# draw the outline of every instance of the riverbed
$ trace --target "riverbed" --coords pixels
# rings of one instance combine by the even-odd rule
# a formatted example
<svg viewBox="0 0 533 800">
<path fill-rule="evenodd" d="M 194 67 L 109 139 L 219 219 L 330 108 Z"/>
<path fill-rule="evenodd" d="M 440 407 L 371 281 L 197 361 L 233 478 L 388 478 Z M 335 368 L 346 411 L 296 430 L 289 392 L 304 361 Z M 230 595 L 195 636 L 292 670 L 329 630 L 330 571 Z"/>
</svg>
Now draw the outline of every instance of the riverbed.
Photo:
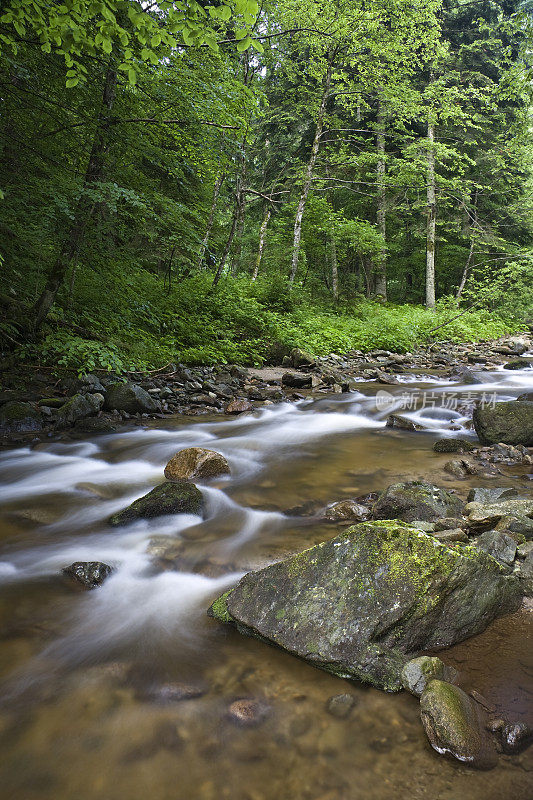
<svg viewBox="0 0 533 800">
<path fill-rule="evenodd" d="M 533 796 L 533 748 L 517 756 L 502 756 L 496 769 L 483 773 L 437 755 L 428 744 L 419 719 L 418 701 L 405 693 L 393 695 L 333 677 L 259 641 L 246 638 L 205 616 L 210 602 L 247 572 L 334 536 L 343 528 L 317 518 L 318 509 L 334 501 L 366 495 L 399 480 L 425 479 L 466 496 L 471 486 L 513 486 L 530 496 L 531 483 L 527 468 L 506 468 L 495 478 L 458 480 L 442 470 L 449 456 L 431 450 L 437 437 L 475 436 L 468 426 L 467 404 L 475 399 L 512 399 L 533 388 L 533 369 L 493 371 L 485 384 L 465 385 L 433 375 L 408 375 L 395 387 L 361 383 L 356 391 L 275 405 L 235 419 L 174 417 L 92 439 L 74 437 L 0 452 L 0 676 L 2 680 L 0 797 L 21 800 L 142 800 L 383 800 L 406 798 L 425 800 L 531 800 Z M 525 606 L 514 615 L 497 620 L 486 632 L 440 655 L 460 670 L 462 687 L 480 693 L 494 712 L 533 724 L 533 614 Z M 206 520 L 180 514 L 113 528 L 106 520 L 163 479 L 163 467 L 177 450 L 194 445 L 217 450 L 227 457 L 232 475 L 200 486 L 207 504 Z M 116 570 L 101 588 L 88 593 L 79 591 L 60 574 L 70 562 L 91 560 L 108 563 Z M 239 726 L 228 711 L 233 701 L 255 698 L 266 712 L 256 726 Z M 326 710 L 329 697 L 348 691 L 356 701 L 349 716 L 338 719 Z M 385 417 L 396 410 L 425 426 L 417 433 L 385 427 Z"/>
</svg>

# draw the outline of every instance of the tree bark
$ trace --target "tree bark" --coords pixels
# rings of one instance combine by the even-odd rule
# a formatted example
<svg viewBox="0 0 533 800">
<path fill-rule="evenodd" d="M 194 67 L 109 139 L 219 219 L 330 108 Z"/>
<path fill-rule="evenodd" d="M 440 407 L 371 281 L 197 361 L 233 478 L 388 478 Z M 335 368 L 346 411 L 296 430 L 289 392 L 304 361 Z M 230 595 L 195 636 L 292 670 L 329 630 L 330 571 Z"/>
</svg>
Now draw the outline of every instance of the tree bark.
<svg viewBox="0 0 533 800">
<path fill-rule="evenodd" d="M 427 135 L 428 142 L 427 155 L 427 239 L 426 262 L 426 287 L 425 304 L 427 308 L 433 309 L 435 306 L 435 254 L 436 232 L 436 201 L 435 178 L 435 155 L 434 151 L 435 129 L 434 123 L 431 118 L 428 120 Z"/>
<path fill-rule="evenodd" d="M 102 179 L 104 171 L 104 163 L 108 140 L 108 133 L 110 125 L 110 113 L 113 107 L 116 92 L 117 76 L 114 59 L 108 66 L 104 82 L 102 101 L 82 189 L 66 239 L 50 272 L 44 288 L 33 309 L 32 316 L 32 323 L 34 330 L 38 329 L 46 318 L 55 301 L 57 294 L 76 255 L 83 241 L 85 230 L 96 204 L 88 202 L 83 190 L 89 185 Z"/>
<path fill-rule="evenodd" d="M 246 155 L 243 141 L 242 148 L 239 152 L 240 167 L 236 178 L 235 191 L 235 199 L 232 217 L 232 221 L 223 254 L 219 262 L 214 278 L 213 282 L 210 288 L 210 293 L 216 287 L 223 273 L 228 256 L 230 252 L 231 248 L 239 222 L 242 218 L 243 212 L 242 205 L 244 201 L 244 194 L 243 190 L 245 185 L 246 167 Z"/>
<path fill-rule="evenodd" d="M 330 241 L 331 266 L 332 284 L 332 291 L 335 302 L 337 302 L 339 298 L 338 287 L 338 269 L 337 260 L 336 245 L 334 236 L 332 234 Z"/>
<path fill-rule="evenodd" d="M 215 183 L 212 203 L 204 237 L 200 250 L 197 266 L 198 271 L 202 270 L 202 266 L 210 236 L 211 231 L 213 224 L 220 191 L 225 178 L 225 173 L 220 173 Z"/>
<path fill-rule="evenodd" d="M 376 171 L 377 173 L 377 213 L 376 218 L 378 230 L 386 242 L 386 195 L 384 179 L 385 171 L 385 137 L 383 130 L 385 122 L 382 101 L 378 99 L 378 113 L 377 118 L 378 130 L 376 138 L 377 150 L 378 158 Z M 387 298 L 387 280 L 386 276 L 387 264 L 387 259 L 385 245 L 382 251 L 376 258 L 375 287 L 375 293 L 386 301 Z"/>
<path fill-rule="evenodd" d="M 460 283 L 456 293 L 456 300 L 459 302 L 466 283 L 471 266 L 475 243 L 474 230 L 477 225 L 477 189 L 473 199 L 473 208 L 474 218 L 472 222 L 468 215 L 469 222 L 470 246 L 468 255 L 462 275 Z"/>
<path fill-rule="evenodd" d="M 258 275 L 263 253 L 266 232 L 272 211 L 270 204 L 265 210 L 265 214 L 263 220 L 260 230 L 259 243 L 257 256 L 254 271 L 252 277 L 252 281 L 256 281 Z"/>
<path fill-rule="evenodd" d="M 332 66 L 332 60 L 331 55 L 328 55 L 328 64 L 325 81 L 324 89 L 317 118 L 315 134 L 308 164 L 306 169 L 305 180 L 296 213 L 295 219 L 293 241 L 291 269 L 289 279 L 289 285 L 292 286 L 294 282 L 298 267 L 299 254 L 301 241 L 302 221 L 305 208 L 312 181 L 313 173 L 319 150 L 324 121 L 326 105 L 329 97 L 331 84 Z"/>
</svg>

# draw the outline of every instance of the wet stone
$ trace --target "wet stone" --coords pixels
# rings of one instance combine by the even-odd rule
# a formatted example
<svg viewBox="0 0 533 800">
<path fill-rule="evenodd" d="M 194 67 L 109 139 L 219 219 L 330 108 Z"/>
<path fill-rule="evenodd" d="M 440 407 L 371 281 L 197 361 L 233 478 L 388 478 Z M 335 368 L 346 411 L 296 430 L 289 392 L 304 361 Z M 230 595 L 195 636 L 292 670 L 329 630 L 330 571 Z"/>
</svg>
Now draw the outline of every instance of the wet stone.
<svg viewBox="0 0 533 800">
<path fill-rule="evenodd" d="M 503 752 L 510 754 L 519 752 L 529 746 L 533 741 L 533 729 L 524 722 L 517 722 L 513 723 L 507 724 L 500 731 Z"/>
<path fill-rule="evenodd" d="M 349 716 L 352 710 L 357 703 L 357 699 L 350 693 L 345 693 L 333 696 L 328 699 L 326 706 L 328 713 L 338 718 L 345 718 Z"/>
<path fill-rule="evenodd" d="M 195 479 L 207 479 L 230 473 L 230 469 L 227 461 L 223 455 L 212 450 L 196 447 L 192 447 L 178 451 L 167 464 L 164 471 L 165 478 L 171 481 L 181 481 Z"/>
<path fill-rule="evenodd" d="M 403 687 L 413 695 L 420 697 L 430 681 L 436 679 L 444 681 L 453 682 L 457 677 L 457 671 L 452 667 L 447 666 L 438 657 L 421 656 L 408 662 L 404 667 L 401 674 Z"/>
<path fill-rule="evenodd" d="M 240 699 L 231 703 L 228 709 L 228 719 L 238 725 L 252 727 L 260 724 L 268 715 L 270 710 L 268 705 L 260 700 L 250 698 L 246 699 Z"/>
<path fill-rule="evenodd" d="M 150 686 L 136 694 L 140 699 L 147 700 L 162 704 L 178 702 L 194 699 L 201 697 L 207 692 L 207 687 L 199 684 L 191 684 L 179 682 L 166 682 Z"/>
<path fill-rule="evenodd" d="M 89 590 L 99 587 L 114 571 L 112 567 L 102 562 L 76 562 L 62 570 L 63 574 Z"/>
<path fill-rule="evenodd" d="M 494 531 L 488 531 L 478 536 L 474 543 L 480 549 L 486 552 L 502 564 L 511 564 L 514 560 L 517 548 L 516 542 L 508 535 L 502 532 L 493 530 Z"/>
<path fill-rule="evenodd" d="M 435 442 L 433 446 L 433 450 L 438 453 L 460 453 L 469 452 L 474 449 L 473 443 L 466 439 L 462 438 L 443 438 Z"/>
</svg>

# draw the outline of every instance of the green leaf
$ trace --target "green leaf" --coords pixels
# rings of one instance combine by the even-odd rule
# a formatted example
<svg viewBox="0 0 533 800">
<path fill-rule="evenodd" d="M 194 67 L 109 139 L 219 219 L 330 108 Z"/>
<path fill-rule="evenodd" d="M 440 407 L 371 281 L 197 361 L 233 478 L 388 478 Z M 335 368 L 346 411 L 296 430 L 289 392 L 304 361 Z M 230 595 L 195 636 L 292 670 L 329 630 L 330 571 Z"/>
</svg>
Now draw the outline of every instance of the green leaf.
<svg viewBox="0 0 533 800">
<path fill-rule="evenodd" d="M 74 86 L 78 85 L 79 81 L 79 77 L 71 77 L 66 80 L 66 88 L 73 88 Z"/>
<path fill-rule="evenodd" d="M 137 81 L 137 76 L 136 72 L 134 68 L 130 67 L 129 71 L 128 72 L 128 78 L 129 82 L 131 85 L 135 85 Z"/>
</svg>

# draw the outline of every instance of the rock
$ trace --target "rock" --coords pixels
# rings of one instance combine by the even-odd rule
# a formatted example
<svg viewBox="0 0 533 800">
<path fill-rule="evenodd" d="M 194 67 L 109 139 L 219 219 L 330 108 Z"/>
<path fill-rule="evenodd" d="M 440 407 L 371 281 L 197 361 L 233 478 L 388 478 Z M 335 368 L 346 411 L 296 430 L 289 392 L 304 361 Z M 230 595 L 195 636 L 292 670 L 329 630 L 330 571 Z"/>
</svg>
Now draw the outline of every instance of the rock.
<svg viewBox="0 0 533 800">
<path fill-rule="evenodd" d="M 373 518 L 378 519 L 400 519 L 406 521 L 418 520 L 433 521 L 442 517 L 457 516 L 461 514 L 463 503 L 458 497 L 440 488 L 423 481 L 411 481 L 391 485 L 385 491 L 381 493 L 373 509 Z"/>
<path fill-rule="evenodd" d="M 464 520 L 460 517 L 447 517 L 437 520 L 434 524 L 434 531 L 448 531 L 451 529 L 462 528 L 465 524 Z"/>
<path fill-rule="evenodd" d="M 530 744 L 533 740 L 533 729 L 523 722 L 517 722 L 513 723 L 507 724 L 500 731 L 503 752 L 510 754 L 519 752 Z"/>
<path fill-rule="evenodd" d="M 394 414 L 389 414 L 386 419 L 386 426 L 409 431 L 420 431 L 424 430 L 424 426 L 402 415 Z"/>
<path fill-rule="evenodd" d="M 494 503 L 501 499 L 506 499 L 518 496 L 518 492 L 513 488 L 505 487 L 494 487 L 490 488 L 480 487 L 475 487 L 470 490 L 467 499 L 468 503 L 472 502 L 490 504 Z"/>
<path fill-rule="evenodd" d="M 0 434 L 5 434 L 24 433 L 41 430 L 43 426 L 43 421 L 41 413 L 37 407 L 31 403 L 15 401 L 9 401 L 0 407 Z"/>
<path fill-rule="evenodd" d="M 441 542 L 445 543 L 452 542 L 468 542 L 468 537 L 464 530 L 460 528 L 455 528 L 453 529 L 447 529 L 435 532 L 434 536 Z"/>
<path fill-rule="evenodd" d="M 300 375 L 292 373 L 284 373 L 281 380 L 283 386 L 295 388 L 312 388 L 312 375 Z"/>
<path fill-rule="evenodd" d="M 522 563 L 521 563 L 517 574 L 519 578 L 522 591 L 526 597 L 533 597 L 533 553 L 530 552 Z"/>
<path fill-rule="evenodd" d="M 166 682 L 152 685 L 137 693 L 138 699 L 148 700 L 163 704 L 188 700 L 204 696 L 207 690 L 206 686 L 199 684 L 190 684 L 179 682 Z"/>
<path fill-rule="evenodd" d="M 118 429 L 117 423 L 104 417 L 87 417 L 77 421 L 75 425 L 75 430 L 81 432 L 95 435 L 96 434 L 108 434 L 116 432 Z"/>
<path fill-rule="evenodd" d="M 327 702 L 326 707 L 327 710 L 331 715 L 341 719 L 348 717 L 354 707 L 357 703 L 357 699 L 350 693 L 345 693 L 330 697 Z"/>
<path fill-rule="evenodd" d="M 234 701 L 229 707 L 228 712 L 228 716 L 231 721 L 239 725 L 250 727 L 258 725 L 265 719 L 269 712 L 269 708 L 264 702 L 251 698 L 253 699 L 242 699 Z"/>
<path fill-rule="evenodd" d="M 454 668 L 446 665 L 437 657 L 421 656 L 406 663 L 401 674 L 402 684 L 405 689 L 415 696 L 420 697 L 429 682 L 434 679 L 444 681 L 453 682 L 457 677 L 458 673 Z"/>
<path fill-rule="evenodd" d="M 384 372 L 377 370 L 376 373 L 377 381 L 382 384 L 392 385 L 401 384 L 398 378 L 394 376 Z"/>
<path fill-rule="evenodd" d="M 433 446 L 434 452 L 443 453 L 461 453 L 468 452 L 474 449 L 474 445 L 469 440 L 462 438 L 444 438 L 436 441 Z"/>
<path fill-rule="evenodd" d="M 494 558 L 500 563 L 510 565 L 515 560 L 517 546 L 515 541 L 508 535 L 502 532 L 493 530 L 489 530 L 478 536 L 475 542 L 475 546 L 486 552 Z"/>
<path fill-rule="evenodd" d="M 401 689 L 401 671 L 406 661 L 422 650 L 446 647 L 483 630 L 493 618 L 519 607 L 521 597 L 518 579 L 505 573 L 496 560 L 474 548 L 459 546 L 457 550 L 444 546 L 431 536 L 396 521 L 359 523 L 333 539 L 310 548 L 295 556 L 243 577 L 236 588 L 227 592 L 214 602 L 208 613 L 221 621 L 234 624 L 240 632 L 266 640 L 342 678 L 362 680 L 390 691 Z"/>
<path fill-rule="evenodd" d="M 517 520 L 526 519 L 533 515 L 533 499 L 529 499 L 521 497 L 516 497 L 489 504 L 474 502 L 467 503 L 465 507 L 465 512 L 468 516 L 468 528 L 480 532 L 497 527 L 501 520 L 505 519 L 509 522 L 515 517 Z M 515 532 L 523 532 L 521 529 Z"/>
<path fill-rule="evenodd" d="M 230 469 L 227 461 L 224 456 L 217 452 L 197 447 L 190 447 L 177 452 L 165 467 L 164 474 L 168 481 L 181 481 L 195 479 L 207 479 L 230 473 Z"/>
<path fill-rule="evenodd" d="M 326 508 L 324 515 L 327 520 L 334 521 L 341 521 L 348 520 L 358 522 L 368 519 L 370 512 L 368 507 L 362 505 L 353 500 L 344 500 L 335 503 Z"/>
<path fill-rule="evenodd" d="M 62 570 L 63 574 L 90 590 L 96 588 L 102 584 L 114 571 L 112 567 L 102 562 L 76 562 Z"/>
<path fill-rule="evenodd" d="M 522 401 L 528 401 L 533 402 L 533 392 L 527 392 L 518 396 L 517 400 Z"/>
<path fill-rule="evenodd" d="M 106 393 L 105 402 L 106 409 L 124 411 L 130 414 L 141 413 L 154 413 L 160 410 L 160 404 L 146 391 L 138 385 L 127 382 L 118 382 L 109 386 Z"/>
<path fill-rule="evenodd" d="M 57 410 L 56 423 L 57 427 L 68 427 L 73 425 L 77 420 L 97 414 L 101 409 L 104 403 L 104 398 L 102 394 L 96 393 L 89 393 L 85 394 L 76 394 Z"/>
<path fill-rule="evenodd" d="M 517 558 L 524 559 L 533 551 L 533 541 L 528 541 L 517 546 Z"/>
<path fill-rule="evenodd" d="M 78 393 L 103 393 L 105 390 L 100 380 L 96 375 L 90 373 L 78 378 L 67 378 L 62 381 L 62 385 L 68 392 L 73 394 Z"/>
<path fill-rule="evenodd" d="M 529 364 L 523 359 L 520 358 L 509 361 L 502 367 L 507 370 L 520 370 L 526 368 Z"/>
<path fill-rule="evenodd" d="M 458 478 L 463 479 L 471 475 L 479 474 L 480 470 L 473 462 L 466 459 L 454 459 L 445 463 L 443 469 L 450 474 Z"/>
<path fill-rule="evenodd" d="M 163 515 L 183 513 L 201 515 L 203 508 L 203 498 L 201 492 L 194 484 L 184 481 L 180 482 L 163 482 L 148 493 L 135 501 L 129 506 L 111 517 L 109 521 L 113 526 L 127 523 L 137 519 L 158 517 Z"/>
<path fill-rule="evenodd" d="M 248 400 L 235 398 L 229 402 L 225 409 L 225 413 L 229 415 L 234 415 L 252 411 L 254 407 L 252 403 Z"/>
<path fill-rule="evenodd" d="M 295 368 L 308 367 L 312 367 L 316 365 L 316 361 L 314 357 L 309 353 L 298 348 L 294 348 L 290 353 L 290 357 L 292 364 Z"/>
<path fill-rule="evenodd" d="M 497 764 L 497 753 L 491 737 L 482 724 L 482 717 L 479 707 L 466 693 L 459 688 L 441 680 L 431 680 L 421 695 L 420 704 L 421 719 L 430 744 L 438 753 L 451 755 L 459 760 L 481 769 L 492 769 Z"/>
<path fill-rule="evenodd" d="M 502 442 L 506 444 L 517 445 L 521 444 L 527 447 L 533 446 L 533 402 L 527 401 L 509 401 L 496 403 L 492 406 L 478 406 L 474 409 L 473 416 L 474 427 L 479 439 L 482 444 L 493 444 Z"/>
<path fill-rule="evenodd" d="M 436 531 L 436 522 L 430 522 L 422 520 L 414 520 L 410 522 L 411 526 L 421 531 L 427 533 Z"/>
</svg>

